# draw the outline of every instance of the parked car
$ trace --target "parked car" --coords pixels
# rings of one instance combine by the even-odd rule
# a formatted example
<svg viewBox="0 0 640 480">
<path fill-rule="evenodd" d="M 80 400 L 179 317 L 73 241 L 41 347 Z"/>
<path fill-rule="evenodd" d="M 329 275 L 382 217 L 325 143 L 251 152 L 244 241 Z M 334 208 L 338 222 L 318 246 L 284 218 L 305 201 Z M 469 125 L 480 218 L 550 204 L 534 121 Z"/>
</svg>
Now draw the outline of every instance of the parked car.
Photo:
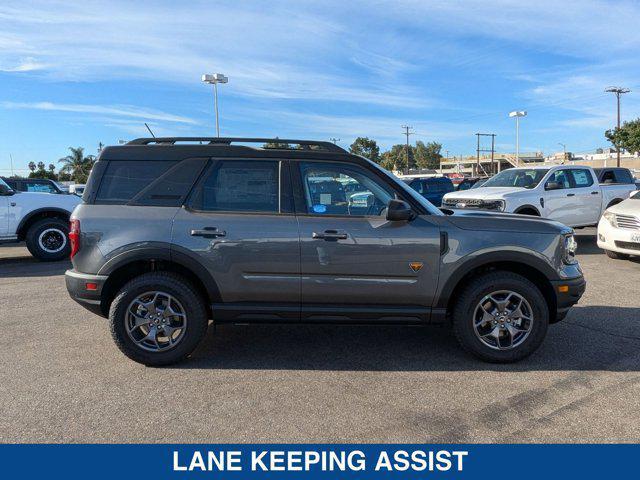
<svg viewBox="0 0 640 480">
<path fill-rule="evenodd" d="M 582 295 L 586 284 L 576 257 L 572 230 L 556 222 L 537 218 L 469 211 L 447 216 L 414 190 L 371 161 L 349 153 L 330 142 L 277 140 L 299 149 L 251 148 L 247 144 L 277 143 L 270 139 L 189 138 L 186 145 L 181 138 L 148 138 L 102 149 L 88 181 L 83 202 L 71 215 L 72 265 L 65 275 L 70 296 L 91 311 L 109 318 L 111 334 L 117 346 L 131 359 L 149 365 L 167 365 L 186 358 L 204 338 L 210 318 L 216 323 L 352 323 L 420 325 L 450 322 L 462 346 L 485 361 L 515 362 L 534 352 L 543 341 L 549 324 L 561 320 Z M 343 186 L 353 182 L 360 186 L 349 190 L 369 196 L 366 202 L 348 202 Z"/>
<path fill-rule="evenodd" d="M 68 193 L 77 195 L 78 196 L 82 197 L 85 188 L 85 184 L 73 184 L 68 187 L 69 188 Z"/>
<path fill-rule="evenodd" d="M 1 177 L 4 182 L 13 190 L 17 192 L 37 192 L 44 193 L 61 194 L 65 193 L 60 188 L 54 181 L 47 179 L 16 178 Z"/>
<path fill-rule="evenodd" d="M 626 199 L 635 188 L 634 184 L 599 184 L 594 171 L 590 167 L 560 165 L 551 167 L 543 166 L 538 167 L 512 168 L 501 172 L 485 182 L 481 189 L 450 193 L 443 198 L 443 206 L 447 208 L 491 210 L 501 212 L 510 212 L 543 217 L 558 221 L 572 227 L 595 226 L 604 210 Z"/>
<path fill-rule="evenodd" d="M 597 242 L 598 246 L 603 249 L 610 258 L 619 259 L 626 259 L 631 255 L 635 255 L 640 256 L 640 190 L 632 195 L 629 199 L 615 205 L 605 211 L 598 225 Z"/>
<path fill-rule="evenodd" d="M 606 167 L 602 168 L 593 168 L 598 180 L 602 184 L 635 184 L 634 178 L 631 172 L 628 168 L 614 167 Z"/>
<path fill-rule="evenodd" d="M 470 189 L 476 189 L 482 187 L 488 181 L 490 177 L 488 177 L 480 179 L 472 185 Z"/>
<path fill-rule="evenodd" d="M 479 181 L 481 184 L 489 178 L 487 177 L 466 177 L 456 186 L 456 191 L 461 191 L 468 190 L 474 187 Z"/>
<path fill-rule="evenodd" d="M 47 193 L 33 192 L 17 192 L 11 189 L 7 183 L 0 179 L 0 243 L 26 241 L 26 246 L 32 255 L 42 261 L 49 261 L 60 260 L 69 256 L 70 252 L 69 229 L 69 218 L 72 211 L 81 201 L 77 196 L 67 195 L 52 195 Z"/>
<path fill-rule="evenodd" d="M 415 190 L 432 204 L 437 207 L 441 206 L 442 199 L 445 194 L 454 191 L 454 186 L 450 178 L 444 177 L 426 177 L 422 178 L 415 178 L 406 180 L 409 186 Z"/>
</svg>

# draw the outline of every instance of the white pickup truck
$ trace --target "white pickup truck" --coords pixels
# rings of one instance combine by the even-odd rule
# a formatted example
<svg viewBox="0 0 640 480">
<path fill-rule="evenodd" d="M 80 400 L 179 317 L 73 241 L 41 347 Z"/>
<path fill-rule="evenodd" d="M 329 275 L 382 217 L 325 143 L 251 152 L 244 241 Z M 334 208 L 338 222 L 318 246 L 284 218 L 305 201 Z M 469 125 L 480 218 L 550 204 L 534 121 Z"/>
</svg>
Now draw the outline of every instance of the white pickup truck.
<svg viewBox="0 0 640 480">
<path fill-rule="evenodd" d="M 70 251 L 69 232 L 69 218 L 72 211 L 82 200 L 75 195 L 28 192 L 15 192 L 0 178 L 0 243 L 26 241 L 27 248 L 33 256 L 43 261 L 51 261 L 60 260 L 69 256 Z"/>
<path fill-rule="evenodd" d="M 636 187 L 633 183 L 624 184 L 610 183 L 600 184 L 593 168 L 582 166 L 559 165 L 550 167 L 546 166 L 511 168 L 503 171 L 491 178 L 479 188 L 449 193 L 444 196 L 442 204 L 443 208 L 471 208 L 525 214 L 539 216 L 558 221 L 571 227 L 595 226 L 606 208 L 625 200 Z"/>
</svg>

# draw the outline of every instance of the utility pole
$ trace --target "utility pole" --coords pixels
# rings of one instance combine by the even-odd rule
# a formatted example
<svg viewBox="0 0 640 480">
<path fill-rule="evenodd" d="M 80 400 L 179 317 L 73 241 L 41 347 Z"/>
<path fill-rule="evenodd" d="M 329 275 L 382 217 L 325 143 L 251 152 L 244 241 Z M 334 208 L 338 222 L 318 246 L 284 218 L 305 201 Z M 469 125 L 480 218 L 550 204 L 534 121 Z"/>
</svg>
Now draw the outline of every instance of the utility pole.
<svg viewBox="0 0 640 480">
<path fill-rule="evenodd" d="M 334 144 L 338 144 L 336 143 L 342 139 L 339 138 L 335 138 L 333 137 L 328 140 L 332 141 Z"/>
<path fill-rule="evenodd" d="M 612 93 L 616 94 L 617 102 L 617 129 L 620 130 L 620 95 L 628 93 L 632 90 L 622 87 L 617 87 L 613 86 L 605 89 L 605 92 Z M 620 159 L 620 149 L 619 145 L 616 145 L 617 153 L 617 167 L 620 167 L 621 160 Z"/>
<path fill-rule="evenodd" d="M 403 128 L 405 130 L 403 134 L 406 136 L 406 166 L 407 164 L 406 170 L 407 175 L 409 171 L 409 136 L 414 134 L 414 132 L 409 131 L 413 128 L 410 126 L 404 125 L 400 128 Z"/>
<path fill-rule="evenodd" d="M 491 154 L 491 174 L 494 175 L 494 162 L 495 144 L 495 140 L 496 134 L 490 133 L 476 133 L 477 139 L 477 161 L 476 174 L 478 174 L 481 167 L 480 160 L 480 152 L 486 152 Z M 480 137 L 482 136 L 487 137 L 491 137 L 491 149 L 480 149 Z M 484 171 L 484 168 L 481 169 Z"/>
<path fill-rule="evenodd" d="M 11 176 L 14 177 L 15 175 L 14 171 L 13 162 L 12 154 L 11 153 L 9 154 L 10 158 L 11 172 Z"/>
</svg>

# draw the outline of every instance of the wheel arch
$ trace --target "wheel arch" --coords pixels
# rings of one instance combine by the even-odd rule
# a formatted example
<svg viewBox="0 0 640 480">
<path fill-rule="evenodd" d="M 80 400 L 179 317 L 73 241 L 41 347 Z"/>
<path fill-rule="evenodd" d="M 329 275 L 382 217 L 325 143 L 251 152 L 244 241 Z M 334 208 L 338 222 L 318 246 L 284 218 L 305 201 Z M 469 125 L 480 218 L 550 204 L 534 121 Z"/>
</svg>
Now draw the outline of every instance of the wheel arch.
<svg viewBox="0 0 640 480">
<path fill-rule="evenodd" d="M 468 260 L 457 268 L 444 284 L 439 293 L 435 308 L 442 312 L 450 313 L 459 293 L 467 284 L 470 279 L 489 271 L 509 271 L 520 275 L 530 280 L 539 288 L 547 303 L 551 324 L 556 320 L 557 297 L 551 280 L 557 279 L 557 274 L 551 266 L 535 255 L 522 252 L 509 252 L 502 251 L 487 253 Z"/>
<path fill-rule="evenodd" d="M 166 245 L 149 248 L 138 248 L 125 251 L 110 259 L 100 268 L 98 274 L 108 277 L 102 289 L 101 308 L 103 315 L 107 316 L 110 305 L 120 288 L 131 279 L 144 273 L 152 271 L 167 271 L 174 272 L 186 278 L 204 298 L 210 315 L 210 304 L 220 301 L 220 292 L 216 281 L 201 263 L 190 255 Z"/>
<path fill-rule="evenodd" d="M 514 213 L 519 214 L 526 214 L 525 211 L 532 211 L 537 216 L 541 216 L 541 214 L 539 210 L 536 206 L 530 204 L 526 204 L 517 208 L 514 212 Z"/>
<path fill-rule="evenodd" d="M 613 198 L 609 203 L 606 208 L 607 209 L 622 202 L 624 200 L 620 198 Z"/>
<path fill-rule="evenodd" d="M 71 214 L 72 213 L 61 208 L 51 207 L 46 207 L 42 208 L 36 209 L 24 216 L 18 225 L 16 232 L 19 240 L 23 241 L 30 227 L 36 222 L 45 218 L 59 218 L 68 222 Z"/>
</svg>

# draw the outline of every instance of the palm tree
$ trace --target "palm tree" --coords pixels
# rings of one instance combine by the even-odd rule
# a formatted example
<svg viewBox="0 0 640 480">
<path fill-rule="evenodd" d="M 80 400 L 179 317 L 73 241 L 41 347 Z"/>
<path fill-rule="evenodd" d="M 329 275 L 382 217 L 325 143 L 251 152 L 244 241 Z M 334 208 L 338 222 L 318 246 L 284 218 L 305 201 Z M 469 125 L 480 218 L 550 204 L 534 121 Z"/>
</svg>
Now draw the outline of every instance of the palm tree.
<svg viewBox="0 0 640 480">
<path fill-rule="evenodd" d="M 83 147 L 69 147 L 71 154 L 58 160 L 64 165 L 60 168 L 60 172 L 69 174 L 73 180 L 79 183 L 86 183 L 90 171 L 95 161 L 95 156 L 91 155 L 85 156 Z"/>
<path fill-rule="evenodd" d="M 36 163 L 32 161 L 30 163 L 29 161 L 28 167 L 31 172 L 34 172 L 36 169 Z"/>
</svg>

